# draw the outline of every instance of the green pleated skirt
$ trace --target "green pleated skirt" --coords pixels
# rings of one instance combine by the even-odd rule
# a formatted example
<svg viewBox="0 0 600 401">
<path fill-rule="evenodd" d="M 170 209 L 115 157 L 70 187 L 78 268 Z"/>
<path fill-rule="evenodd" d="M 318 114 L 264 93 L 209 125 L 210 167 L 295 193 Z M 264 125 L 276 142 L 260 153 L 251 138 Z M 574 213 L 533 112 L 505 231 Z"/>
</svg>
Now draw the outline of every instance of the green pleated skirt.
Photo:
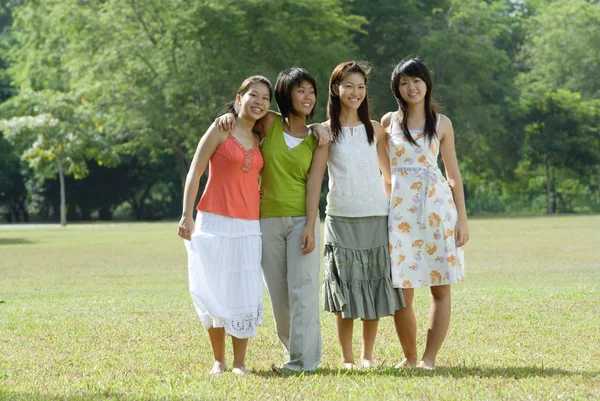
<svg viewBox="0 0 600 401">
<path fill-rule="evenodd" d="M 380 216 L 353 218 L 329 216 L 325 218 L 324 237 L 324 255 L 325 275 L 323 281 L 323 302 L 325 311 L 341 313 L 343 318 L 360 318 L 364 320 L 373 320 L 394 314 L 396 310 L 405 307 L 402 290 L 392 288 L 391 268 L 388 244 L 387 216 Z"/>
</svg>

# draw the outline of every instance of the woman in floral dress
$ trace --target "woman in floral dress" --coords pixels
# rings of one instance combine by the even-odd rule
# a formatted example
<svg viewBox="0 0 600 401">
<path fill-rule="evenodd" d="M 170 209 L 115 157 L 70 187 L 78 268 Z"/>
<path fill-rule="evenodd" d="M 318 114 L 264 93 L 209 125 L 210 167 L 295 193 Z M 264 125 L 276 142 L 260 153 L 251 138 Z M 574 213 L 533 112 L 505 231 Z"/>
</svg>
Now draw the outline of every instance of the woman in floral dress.
<svg viewBox="0 0 600 401">
<path fill-rule="evenodd" d="M 387 113 L 382 120 L 382 125 L 389 135 L 389 148 L 392 177 L 392 190 L 388 223 L 390 253 L 393 287 L 403 289 L 406 308 L 397 310 L 394 317 L 397 333 L 402 346 L 405 358 L 397 367 L 417 365 L 426 369 L 434 369 L 437 354 L 445 338 L 450 321 L 451 303 L 450 285 L 464 279 L 464 262 L 462 246 L 468 241 L 468 230 L 463 188 L 454 146 L 454 135 L 450 119 L 438 112 L 432 97 L 433 84 L 430 71 L 420 59 L 409 59 L 399 63 L 394 69 L 391 80 L 391 88 L 399 105 L 398 111 Z M 432 297 L 429 317 L 426 349 L 421 360 L 417 362 L 416 337 L 416 320 L 413 308 L 414 288 L 429 287 Z M 440 151 L 446 168 L 446 179 L 439 168 L 437 162 Z"/>
</svg>

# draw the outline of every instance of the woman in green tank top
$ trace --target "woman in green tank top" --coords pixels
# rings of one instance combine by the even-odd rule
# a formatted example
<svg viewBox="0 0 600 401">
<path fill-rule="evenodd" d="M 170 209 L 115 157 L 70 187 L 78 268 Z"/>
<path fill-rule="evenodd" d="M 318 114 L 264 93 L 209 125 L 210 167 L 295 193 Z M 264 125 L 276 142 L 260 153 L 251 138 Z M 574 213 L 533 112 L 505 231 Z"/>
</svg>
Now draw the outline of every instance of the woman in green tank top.
<svg viewBox="0 0 600 401">
<path fill-rule="evenodd" d="M 261 182 L 262 195 L 260 210 L 260 218 L 262 237 L 262 261 L 263 275 L 270 297 L 278 336 L 284 347 L 287 361 L 279 367 L 272 365 L 274 371 L 287 370 L 314 370 L 319 366 L 322 350 L 321 345 L 319 295 L 320 253 L 318 249 L 320 242 L 320 228 L 313 193 L 307 209 L 307 183 L 313 160 L 327 158 L 328 134 L 319 124 L 315 129 L 321 128 L 320 142 L 307 124 L 307 118 L 313 116 L 317 93 L 316 79 L 303 68 L 293 67 L 280 72 L 275 85 L 275 96 L 280 113 L 271 111 L 255 124 L 254 131 L 261 137 L 261 150 L 264 160 Z M 223 129 L 229 129 L 232 113 L 217 118 L 216 122 Z"/>
</svg>

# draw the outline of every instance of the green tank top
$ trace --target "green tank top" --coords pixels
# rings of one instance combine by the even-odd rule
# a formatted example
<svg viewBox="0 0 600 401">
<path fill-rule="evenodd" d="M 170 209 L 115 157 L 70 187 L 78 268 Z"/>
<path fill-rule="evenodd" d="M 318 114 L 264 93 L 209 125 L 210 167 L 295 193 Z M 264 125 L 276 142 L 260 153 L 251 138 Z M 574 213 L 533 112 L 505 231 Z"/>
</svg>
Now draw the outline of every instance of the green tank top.
<svg viewBox="0 0 600 401">
<path fill-rule="evenodd" d="M 294 217 L 306 215 L 306 186 L 314 150 L 317 146 L 317 141 L 313 134 L 308 135 L 299 145 L 289 150 L 284 137 L 281 114 L 277 113 L 276 117 L 260 146 L 264 161 L 264 165 L 261 176 L 261 188 L 263 192 L 260 205 L 260 218 L 275 217 Z"/>
</svg>

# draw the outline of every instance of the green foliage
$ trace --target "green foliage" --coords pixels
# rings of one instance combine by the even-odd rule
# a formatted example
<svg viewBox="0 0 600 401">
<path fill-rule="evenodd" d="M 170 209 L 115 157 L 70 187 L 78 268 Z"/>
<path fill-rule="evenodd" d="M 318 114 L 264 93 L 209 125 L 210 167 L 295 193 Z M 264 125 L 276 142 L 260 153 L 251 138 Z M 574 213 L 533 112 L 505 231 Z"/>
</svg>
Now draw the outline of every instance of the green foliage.
<svg viewBox="0 0 600 401">
<path fill-rule="evenodd" d="M 81 99 L 73 98 L 72 94 L 56 92 L 48 90 L 37 92 L 24 90 L 17 96 L 12 98 L 0 106 L 0 114 L 22 115 L 0 120 L 0 130 L 4 132 L 7 139 L 23 152 L 22 159 L 28 162 L 31 168 L 40 175 L 46 177 L 56 176 L 56 160 L 60 161 L 65 169 L 65 173 L 80 178 L 84 177 L 88 171 L 86 163 L 88 159 L 96 159 L 104 163 L 114 163 L 114 157 L 109 145 L 100 134 L 96 136 L 95 129 L 87 112 L 87 108 Z"/>
<path fill-rule="evenodd" d="M 519 85 L 523 86 L 525 91 L 543 95 L 546 92 L 561 88 L 580 93 L 584 99 L 598 98 L 600 94 L 600 82 L 597 78 L 597 70 L 600 63 L 600 3 L 582 0 L 556 0 L 541 6 L 538 14 L 529 19 L 527 25 L 527 39 L 522 47 L 521 58 L 528 70 L 518 77 Z"/>
<path fill-rule="evenodd" d="M 232 99 L 238 85 L 246 76 L 259 73 L 274 78 L 279 70 L 297 64 L 316 70 L 318 79 L 324 78 L 323 72 L 335 65 L 348 49 L 352 49 L 351 34 L 359 30 L 364 20 L 358 17 L 343 14 L 339 0 L 294 2 L 290 1 L 258 0 L 239 2 L 204 0 L 188 2 L 174 1 L 111 1 L 83 4 L 75 0 L 56 2 L 27 3 L 15 10 L 15 25 L 20 43 L 27 45 L 27 50 L 13 53 L 15 76 L 19 83 L 47 87 L 58 81 L 82 94 L 100 114 L 103 130 L 121 144 L 119 151 L 132 154 L 168 152 L 174 154 L 183 183 L 191 154 L 204 130 L 210 125 L 221 105 Z M 33 24 L 32 15 L 43 16 L 42 23 Z M 43 79 L 32 82 L 33 75 L 41 75 Z"/>
<path fill-rule="evenodd" d="M 88 172 L 91 160 L 110 167 L 122 162 L 135 178 L 126 201 L 136 216 L 169 216 L 178 185 L 180 192 L 195 147 L 223 104 L 231 100 L 240 82 L 249 75 L 262 74 L 274 81 L 279 70 L 298 64 L 314 74 L 320 84 L 315 120 L 324 121 L 329 73 L 340 61 L 362 58 L 372 65 L 368 91 L 374 119 L 397 107 L 388 84 L 393 65 L 407 56 L 420 56 L 434 72 L 435 96 L 442 105 L 442 112 L 452 119 L 456 135 L 456 146 L 466 192 L 471 213 L 486 208 L 503 209 L 491 200 L 520 198 L 554 199 L 555 210 L 578 209 L 577 200 L 565 203 L 560 183 L 551 177 L 569 177 L 579 200 L 585 190 L 590 198 L 600 197 L 597 122 L 600 85 L 595 73 L 600 61 L 600 4 L 586 0 L 488 0 L 434 0 L 430 1 L 362 0 L 232 0 L 111 0 L 97 1 L 65 0 L 5 1 L 0 8 L 0 100 L 14 97 L 0 108 L 1 117 L 13 125 L 6 128 L 17 153 L 27 160 L 37 178 L 55 176 L 57 155 L 63 155 L 66 173 L 82 179 Z M 44 191 L 28 192 L 34 205 Z M 30 187 L 46 187 L 51 183 L 36 185 L 29 176 Z M 164 169 L 174 170 L 174 174 L 161 174 Z"/>
</svg>

